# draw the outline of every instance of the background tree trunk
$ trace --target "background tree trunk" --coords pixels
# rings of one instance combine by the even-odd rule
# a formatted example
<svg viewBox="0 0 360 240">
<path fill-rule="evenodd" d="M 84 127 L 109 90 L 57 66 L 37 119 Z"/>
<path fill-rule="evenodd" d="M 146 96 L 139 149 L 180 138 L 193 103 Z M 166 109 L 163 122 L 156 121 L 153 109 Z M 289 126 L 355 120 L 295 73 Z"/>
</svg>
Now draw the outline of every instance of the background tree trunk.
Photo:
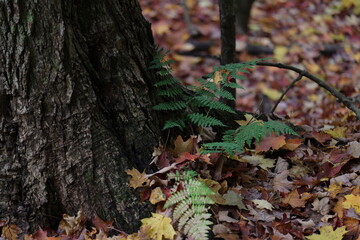
<svg viewBox="0 0 360 240">
<path fill-rule="evenodd" d="M 250 14 L 251 12 L 251 8 L 255 0 L 234 0 L 234 7 L 236 22 L 236 32 L 240 34 L 247 34 L 249 29 L 248 25 L 249 25 Z"/>
<path fill-rule="evenodd" d="M 150 109 L 154 100 L 152 86 L 157 76 L 147 70 L 154 53 L 154 46 L 149 24 L 142 16 L 140 7 L 136 0 L 42 0 L 0 0 L 0 219 L 9 218 L 24 229 L 32 231 L 37 227 L 59 222 L 62 213 L 75 215 L 81 206 L 88 217 L 96 213 L 106 220 L 113 219 L 119 228 L 126 231 L 134 231 L 140 217 L 140 212 L 147 212 L 142 209 L 138 199 L 127 185 L 127 177 L 124 170 L 134 166 L 143 169 L 150 159 L 153 146 L 157 144 L 159 133 L 159 121 Z"/>
</svg>

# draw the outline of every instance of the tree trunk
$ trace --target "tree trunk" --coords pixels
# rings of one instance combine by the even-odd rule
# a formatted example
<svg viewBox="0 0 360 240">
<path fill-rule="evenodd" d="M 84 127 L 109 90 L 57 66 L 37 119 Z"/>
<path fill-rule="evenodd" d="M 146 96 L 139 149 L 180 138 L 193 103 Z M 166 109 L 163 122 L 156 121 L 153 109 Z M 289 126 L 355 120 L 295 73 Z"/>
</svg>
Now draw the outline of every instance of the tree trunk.
<svg viewBox="0 0 360 240">
<path fill-rule="evenodd" d="M 154 54 L 154 45 L 149 23 L 143 18 L 139 4 L 134 0 L 42 0 L 0 0 L 0 219 L 10 219 L 25 230 L 32 231 L 39 226 L 45 226 L 59 221 L 63 213 L 74 215 L 81 207 L 90 218 L 95 213 L 105 220 L 114 219 L 118 228 L 127 231 L 135 230 L 141 214 L 145 212 L 137 197 L 127 185 L 128 178 L 123 170 L 134 167 L 143 169 L 149 161 L 153 146 L 157 144 L 159 133 L 159 118 L 150 110 L 154 102 L 153 83 L 156 79 L 156 75 L 147 69 Z"/>
<path fill-rule="evenodd" d="M 255 0 L 234 0 L 234 8 L 236 20 L 236 29 L 237 33 L 242 34 L 247 34 L 249 29 L 248 27 L 250 16 L 251 8 Z"/>
</svg>

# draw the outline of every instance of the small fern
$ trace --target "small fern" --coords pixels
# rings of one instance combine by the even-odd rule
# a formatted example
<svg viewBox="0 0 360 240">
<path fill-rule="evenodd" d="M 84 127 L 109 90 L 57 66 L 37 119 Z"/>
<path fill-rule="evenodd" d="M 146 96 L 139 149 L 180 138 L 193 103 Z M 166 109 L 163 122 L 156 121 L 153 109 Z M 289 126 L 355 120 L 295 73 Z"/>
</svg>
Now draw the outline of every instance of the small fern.
<svg viewBox="0 0 360 240">
<path fill-rule="evenodd" d="M 282 123 L 275 121 L 261 122 L 263 121 L 254 121 L 246 125 L 241 126 L 235 130 L 225 132 L 223 138 L 223 142 L 218 142 L 208 143 L 203 145 L 204 153 L 219 152 L 224 152 L 231 155 L 237 152 L 239 153 L 243 152 L 245 145 L 250 146 L 254 140 L 259 143 L 262 138 L 274 132 L 278 135 L 283 134 L 287 134 L 298 135 L 293 129 L 286 125 Z"/>
<path fill-rule="evenodd" d="M 219 84 L 210 78 L 204 79 L 196 79 L 200 83 L 200 87 L 189 87 L 187 91 L 180 81 L 171 76 L 171 69 L 169 65 L 172 61 L 168 60 L 164 60 L 166 53 L 164 53 L 160 50 L 152 62 L 150 68 L 157 70 L 157 72 L 164 79 L 154 85 L 158 88 L 157 95 L 166 99 L 167 100 L 153 107 L 154 109 L 160 111 L 172 111 L 173 118 L 168 120 L 164 125 L 163 130 L 173 128 L 175 127 L 183 130 L 187 122 L 199 126 L 203 127 L 220 126 L 225 127 L 226 125 L 219 120 L 211 116 L 211 110 L 219 110 L 235 114 L 235 112 L 231 107 L 219 101 L 220 98 L 235 100 L 231 93 L 223 88 L 223 86 L 234 88 L 242 88 L 237 84 L 224 81 Z M 187 106 L 190 109 L 197 109 L 208 114 L 192 113 L 187 113 Z M 245 64 L 238 65 L 242 67 L 248 66 Z M 180 109 L 181 113 L 176 115 Z M 191 94 L 186 93 L 190 90 Z M 235 73 L 235 70 L 230 71 Z"/>
<path fill-rule="evenodd" d="M 186 171 L 181 175 L 178 171 L 174 174 L 169 172 L 168 176 L 170 179 L 174 179 L 178 182 L 182 181 L 184 189 L 176 192 L 168 198 L 164 206 L 166 208 L 173 206 L 173 221 L 177 222 L 178 230 L 183 231 L 188 236 L 196 240 L 203 240 L 208 239 L 207 235 L 212 222 L 208 220 L 211 216 L 211 214 L 207 213 L 208 209 L 207 205 L 214 204 L 214 201 L 209 196 L 216 194 L 203 183 L 198 180 L 194 179 L 196 172 L 192 171 Z"/>
</svg>

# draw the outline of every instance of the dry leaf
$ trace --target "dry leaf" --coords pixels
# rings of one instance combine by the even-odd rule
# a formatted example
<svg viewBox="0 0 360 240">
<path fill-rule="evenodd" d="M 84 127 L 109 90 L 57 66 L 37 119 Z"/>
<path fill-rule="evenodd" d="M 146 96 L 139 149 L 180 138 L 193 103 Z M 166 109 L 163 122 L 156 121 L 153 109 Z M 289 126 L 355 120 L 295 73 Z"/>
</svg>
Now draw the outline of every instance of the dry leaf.
<svg viewBox="0 0 360 240">
<path fill-rule="evenodd" d="M 60 223 L 58 229 L 61 230 L 65 231 L 66 235 L 69 236 L 76 236 L 76 235 L 81 233 L 81 232 L 85 227 L 87 218 L 86 220 L 86 218 L 82 210 L 79 210 L 76 217 L 74 216 L 70 216 L 66 214 L 63 215 L 63 218 Z"/>
<path fill-rule="evenodd" d="M 185 152 L 193 152 L 197 143 L 197 138 L 196 136 L 192 136 L 187 140 L 184 142 L 183 138 L 179 135 L 174 142 L 174 147 L 173 151 L 175 154 L 179 154 Z"/>
<path fill-rule="evenodd" d="M 261 139 L 259 144 L 256 143 L 256 147 L 255 152 L 265 152 L 271 150 L 269 149 L 277 150 L 279 149 L 286 144 L 284 135 L 280 135 L 282 136 L 268 136 L 262 139 Z"/>
<path fill-rule="evenodd" d="M 282 199 L 282 203 L 292 205 L 290 206 L 294 208 L 301 207 L 305 207 L 306 201 L 299 196 L 297 189 L 295 189 L 289 193 L 286 197 Z"/>
<path fill-rule="evenodd" d="M 355 158 L 359 158 L 360 156 L 360 143 L 356 141 L 353 141 L 348 144 L 348 146 L 349 146 L 347 150 L 347 153 L 353 157 Z"/>
<path fill-rule="evenodd" d="M 347 209 L 354 208 L 357 214 L 360 214 L 360 195 L 349 194 L 351 195 L 345 195 L 345 201 L 343 203 L 343 207 Z"/>
<path fill-rule="evenodd" d="M 22 231 L 18 226 L 14 224 L 9 224 L 11 225 L 7 225 L 2 228 L 2 232 L 1 236 L 6 239 L 11 240 L 16 240 L 20 238 L 18 236 Z"/>
<path fill-rule="evenodd" d="M 149 201 L 150 201 L 150 203 L 155 205 L 157 203 L 165 200 L 166 198 L 165 194 L 162 191 L 160 187 L 156 187 L 156 188 L 152 190 Z"/>
<path fill-rule="evenodd" d="M 266 200 L 256 199 L 257 200 L 253 200 L 251 201 L 255 204 L 256 208 L 261 209 L 266 209 L 271 211 L 274 207 L 273 205 Z"/>
<path fill-rule="evenodd" d="M 176 233 L 172 225 L 171 224 L 171 219 L 160 214 L 154 213 L 152 213 L 152 217 L 143 219 L 141 220 L 142 224 L 140 231 L 145 234 L 149 236 L 155 240 L 162 240 L 164 236 L 164 238 L 173 239 Z"/>
<path fill-rule="evenodd" d="M 139 187 L 145 187 L 150 185 L 150 181 L 146 175 L 144 170 L 143 174 L 142 172 L 141 174 L 137 169 L 134 168 L 130 170 L 125 170 L 126 173 L 131 176 L 130 180 L 129 181 L 129 186 L 135 189 Z"/>
<path fill-rule="evenodd" d="M 281 173 L 276 175 L 273 180 L 273 184 L 274 188 L 275 189 L 280 192 L 288 193 L 290 191 L 289 189 L 293 188 L 293 183 L 289 181 L 288 180 L 287 178 L 289 174 L 289 170 L 286 170 Z"/>
<path fill-rule="evenodd" d="M 318 198 L 314 200 L 313 204 L 312 202 L 313 207 L 312 210 L 316 211 L 323 215 L 326 215 L 331 209 L 331 205 L 330 207 L 329 200 L 331 200 L 327 197 L 325 197 L 320 200 Z"/>
<path fill-rule="evenodd" d="M 319 228 L 320 234 L 314 234 L 310 236 L 307 236 L 307 239 L 312 240 L 342 240 L 345 233 L 347 233 L 346 228 L 345 226 L 338 228 L 334 231 L 332 226 L 330 226 L 326 225 L 328 226 L 323 226 Z"/>
</svg>

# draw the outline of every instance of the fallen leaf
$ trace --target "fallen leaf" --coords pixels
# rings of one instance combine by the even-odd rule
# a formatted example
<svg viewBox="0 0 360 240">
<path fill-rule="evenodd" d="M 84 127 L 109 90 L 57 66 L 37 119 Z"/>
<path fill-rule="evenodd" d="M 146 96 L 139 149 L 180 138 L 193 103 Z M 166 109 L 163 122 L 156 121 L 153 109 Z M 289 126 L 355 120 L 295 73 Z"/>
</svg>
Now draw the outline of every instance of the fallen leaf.
<svg viewBox="0 0 360 240">
<path fill-rule="evenodd" d="M 274 207 L 273 205 L 266 200 L 256 199 L 257 200 L 253 200 L 251 201 L 255 204 L 256 208 L 261 209 L 266 209 L 271 211 Z"/>
<path fill-rule="evenodd" d="M 19 239 L 19 235 L 22 231 L 17 225 L 13 224 L 8 224 L 10 225 L 7 225 L 2 228 L 2 232 L 1 236 L 6 239 L 11 240 L 15 240 Z"/>
<path fill-rule="evenodd" d="M 174 146 L 173 152 L 176 154 L 178 154 L 186 152 L 193 152 L 197 143 L 197 137 L 195 136 L 191 136 L 188 140 L 184 141 L 182 137 L 179 135 L 174 142 Z"/>
<path fill-rule="evenodd" d="M 325 189 L 329 192 L 331 198 L 336 198 L 336 196 L 337 194 L 342 192 L 343 190 L 342 183 L 335 183 L 337 182 L 334 183 L 329 185 L 329 188 Z"/>
<path fill-rule="evenodd" d="M 341 227 L 338 228 L 334 231 L 332 226 L 327 225 L 319 228 L 320 234 L 314 234 L 310 236 L 307 236 L 307 239 L 312 240 L 342 240 L 345 233 L 347 233 L 346 228 L 345 226 Z"/>
<path fill-rule="evenodd" d="M 173 239 L 176 233 L 172 225 L 171 224 L 171 219 L 160 214 L 154 213 L 152 213 L 152 217 L 143 219 L 141 220 L 142 224 L 140 231 L 141 231 L 146 234 L 152 238 L 156 240 L 162 240 L 164 236 L 164 238 Z"/>
<path fill-rule="evenodd" d="M 330 135 L 334 138 L 336 139 L 339 138 L 344 138 L 345 136 L 345 131 L 348 129 L 345 127 L 335 127 L 337 128 L 326 130 L 324 130 L 324 132 Z"/>
<path fill-rule="evenodd" d="M 224 194 L 223 197 L 226 200 L 225 204 L 228 205 L 233 206 L 237 206 L 240 210 L 243 209 L 247 209 L 243 202 L 243 197 L 239 194 L 231 190 Z"/>
<path fill-rule="evenodd" d="M 218 213 L 218 217 L 219 221 L 227 222 L 232 223 L 236 223 L 240 221 L 228 216 L 229 211 L 219 211 Z"/>
<path fill-rule="evenodd" d="M 318 198 L 314 200 L 313 204 L 312 202 L 313 207 L 312 210 L 316 211 L 323 215 L 326 215 L 331 209 L 331 205 L 329 204 L 329 200 L 331 200 L 327 197 L 325 197 L 320 200 Z"/>
<path fill-rule="evenodd" d="M 302 144 L 303 140 L 303 139 L 298 138 L 294 138 L 292 139 L 286 139 L 285 142 L 286 142 L 284 146 L 282 146 L 282 149 L 291 150 L 289 151 L 294 151 L 296 149 Z"/>
<path fill-rule="evenodd" d="M 360 195 L 349 194 L 351 195 L 345 195 L 345 201 L 343 203 L 343 207 L 347 209 L 354 208 L 357 214 L 360 214 Z"/>
<path fill-rule="evenodd" d="M 306 200 L 302 199 L 301 198 L 297 190 L 298 189 L 295 189 L 289 193 L 286 197 L 282 199 L 282 203 L 292 205 L 290 206 L 294 208 L 301 207 L 305 207 Z"/>
<path fill-rule="evenodd" d="M 141 173 L 136 169 L 134 168 L 130 170 L 125 170 L 126 173 L 131 176 L 131 177 L 129 181 L 129 186 L 135 189 L 139 187 L 145 187 L 150 185 L 150 181 L 147 176 L 145 172 Z"/>
<path fill-rule="evenodd" d="M 61 230 L 65 231 L 66 235 L 69 236 L 75 236 L 81 233 L 81 232 L 85 227 L 87 219 L 84 214 L 82 210 L 79 210 L 76 217 L 74 216 L 70 216 L 66 214 L 63 214 L 63 218 L 60 223 L 58 229 Z"/>
<path fill-rule="evenodd" d="M 98 231 L 102 231 L 107 234 L 113 227 L 113 222 L 112 220 L 106 221 L 106 222 L 101 219 L 96 215 L 93 219 L 92 217 L 92 222 L 95 227 Z"/>
<path fill-rule="evenodd" d="M 290 191 L 289 189 L 293 188 L 293 183 L 289 181 L 288 180 L 287 178 L 289 174 L 289 170 L 286 170 L 278 174 L 274 177 L 273 182 L 274 189 L 275 189 L 280 192 L 288 193 Z"/>
<path fill-rule="evenodd" d="M 329 134 L 322 132 L 312 131 L 311 133 L 312 137 L 316 140 L 321 144 L 323 144 L 327 141 L 330 141 L 331 140 L 331 136 Z"/>
<path fill-rule="evenodd" d="M 252 155 L 250 156 L 242 156 L 242 157 L 238 159 L 234 158 L 234 159 L 239 161 L 242 162 L 246 162 L 254 166 L 258 166 L 265 170 L 267 170 L 270 168 L 274 167 L 275 161 L 274 159 L 265 158 L 263 155 Z"/>
<path fill-rule="evenodd" d="M 353 141 L 348 144 L 348 146 L 347 153 L 353 157 L 355 158 L 359 158 L 360 156 L 360 143 L 356 141 Z"/>
<path fill-rule="evenodd" d="M 279 135 L 281 136 L 268 136 L 260 140 L 260 143 L 256 143 L 256 147 L 255 152 L 265 152 L 271 150 L 269 149 L 277 150 L 279 149 L 286 144 L 284 135 Z"/>
<path fill-rule="evenodd" d="M 149 201 L 150 201 L 150 203 L 155 205 L 156 204 L 159 202 L 166 200 L 166 196 L 165 195 L 162 191 L 160 187 L 156 187 L 156 188 L 152 190 Z"/>
</svg>

